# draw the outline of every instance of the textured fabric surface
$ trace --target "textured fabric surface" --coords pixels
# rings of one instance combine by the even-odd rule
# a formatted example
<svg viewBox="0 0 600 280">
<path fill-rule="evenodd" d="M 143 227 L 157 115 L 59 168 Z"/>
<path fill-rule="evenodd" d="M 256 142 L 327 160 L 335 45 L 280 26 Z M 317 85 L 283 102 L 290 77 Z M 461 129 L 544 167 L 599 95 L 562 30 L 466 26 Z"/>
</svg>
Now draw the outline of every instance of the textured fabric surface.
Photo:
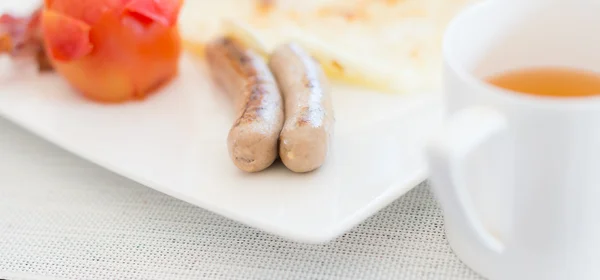
<svg viewBox="0 0 600 280">
<path fill-rule="evenodd" d="M 462 264 L 451 251 L 444 236 L 443 221 L 440 211 L 428 187 L 423 184 L 348 233 L 328 244 L 310 245 L 290 242 L 222 217 L 137 184 L 80 159 L 35 137 L 5 120 L 0 118 L 0 278 L 19 279 L 260 279 L 480 279 L 480 277 Z"/>
</svg>

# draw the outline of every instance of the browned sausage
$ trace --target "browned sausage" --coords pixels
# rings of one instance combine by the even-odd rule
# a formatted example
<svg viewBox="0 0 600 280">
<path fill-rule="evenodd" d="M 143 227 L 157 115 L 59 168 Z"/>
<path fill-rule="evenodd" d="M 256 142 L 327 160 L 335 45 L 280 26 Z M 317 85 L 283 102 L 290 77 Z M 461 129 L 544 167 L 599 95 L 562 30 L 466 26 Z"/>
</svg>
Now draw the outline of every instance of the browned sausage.
<svg viewBox="0 0 600 280">
<path fill-rule="evenodd" d="M 278 137 L 283 125 L 284 115 L 281 95 L 277 84 L 265 61 L 256 53 L 230 38 L 222 38 L 209 44 L 206 49 L 206 55 L 213 77 L 226 91 L 234 96 L 238 114 L 234 123 L 229 132 L 227 141 L 230 158 L 239 169 L 248 172 L 255 172 L 263 170 L 271 165 L 277 157 Z"/>
<path fill-rule="evenodd" d="M 270 59 L 269 65 L 275 76 L 282 92 L 285 105 L 286 118 L 285 123 L 280 135 L 279 155 L 286 167 L 295 172 L 308 172 L 319 168 L 324 162 L 328 156 L 334 124 L 334 118 L 330 88 L 323 71 L 318 63 L 305 51 L 298 44 L 290 43 L 278 47 L 273 53 Z"/>
</svg>

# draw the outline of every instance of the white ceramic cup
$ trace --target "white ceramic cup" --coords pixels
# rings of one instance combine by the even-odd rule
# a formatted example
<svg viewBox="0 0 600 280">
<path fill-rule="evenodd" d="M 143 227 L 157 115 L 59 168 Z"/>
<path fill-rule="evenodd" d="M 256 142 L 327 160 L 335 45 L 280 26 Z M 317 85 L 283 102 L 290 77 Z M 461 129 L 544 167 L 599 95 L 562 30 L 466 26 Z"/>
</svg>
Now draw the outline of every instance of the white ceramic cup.
<svg viewBox="0 0 600 280">
<path fill-rule="evenodd" d="M 449 24 L 444 40 L 444 79 L 446 119 L 441 129 L 434 134 L 427 148 L 431 183 L 444 212 L 448 240 L 457 255 L 471 268 L 490 279 L 544 279 L 600 279 L 600 97 L 572 98 L 563 99 L 526 95 L 497 88 L 483 82 L 486 77 L 506 70 L 537 66 L 563 66 L 600 72 L 600 1 L 562 0 L 525 1 L 489 0 L 468 7 Z"/>
</svg>

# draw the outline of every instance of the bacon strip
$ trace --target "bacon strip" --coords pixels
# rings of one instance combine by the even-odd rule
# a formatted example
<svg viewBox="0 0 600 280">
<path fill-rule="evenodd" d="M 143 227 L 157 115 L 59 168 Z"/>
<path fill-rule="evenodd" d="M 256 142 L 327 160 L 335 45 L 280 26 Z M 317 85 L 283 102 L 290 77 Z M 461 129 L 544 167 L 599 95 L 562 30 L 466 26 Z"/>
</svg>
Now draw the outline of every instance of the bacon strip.
<svg viewBox="0 0 600 280">
<path fill-rule="evenodd" d="M 26 17 L 17 17 L 7 14 L 0 15 L 0 54 L 6 53 L 14 58 L 31 57 L 35 58 L 39 71 L 48 71 L 53 69 L 45 52 L 43 42 L 41 27 L 41 7 Z"/>
</svg>

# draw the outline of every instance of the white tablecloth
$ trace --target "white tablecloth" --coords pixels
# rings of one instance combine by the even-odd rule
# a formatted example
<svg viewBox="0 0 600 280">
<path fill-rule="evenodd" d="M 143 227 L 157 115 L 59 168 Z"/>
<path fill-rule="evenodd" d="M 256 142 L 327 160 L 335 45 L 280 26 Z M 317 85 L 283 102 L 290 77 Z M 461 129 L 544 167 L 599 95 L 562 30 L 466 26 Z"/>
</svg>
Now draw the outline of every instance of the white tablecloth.
<svg viewBox="0 0 600 280">
<path fill-rule="evenodd" d="M 427 185 L 423 184 L 342 237 L 322 246 L 293 243 L 227 219 L 130 181 L 76 157 L 30 134 L 0 117 L 0 278 L 17 279 L 44 279 L 48 278 L 73 279 L 481 279 L 478 275 L 463 265 L 452 252 L 445 239 L 441 213 Z"/>
</svg>

